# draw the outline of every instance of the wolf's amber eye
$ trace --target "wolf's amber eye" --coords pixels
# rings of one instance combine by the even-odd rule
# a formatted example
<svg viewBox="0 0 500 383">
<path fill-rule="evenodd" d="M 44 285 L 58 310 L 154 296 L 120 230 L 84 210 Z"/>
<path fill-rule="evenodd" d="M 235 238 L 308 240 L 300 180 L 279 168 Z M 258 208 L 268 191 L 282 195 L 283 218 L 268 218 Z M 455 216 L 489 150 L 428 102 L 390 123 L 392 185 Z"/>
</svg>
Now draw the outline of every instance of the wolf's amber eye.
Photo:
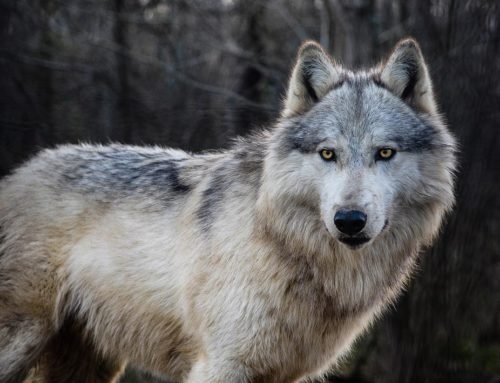
<svg viewBox="0 0 500 383">
<path fill-rule="evenodd" d="M 378 151 L 377 156 L 379 160 L 388 160 L 392 158 L 395 154 L 396 153 L 395 150 L 388 148 L 383 148 Z"/>
<path fill-rule="evenodd" d="M 330 161 L 335 160 L 335 154 L 333 150 L 329 149 L 322 149 L 320 152 L 320 157 L 321 155 L 322 159 L 326 161 Z"/>
</svg>

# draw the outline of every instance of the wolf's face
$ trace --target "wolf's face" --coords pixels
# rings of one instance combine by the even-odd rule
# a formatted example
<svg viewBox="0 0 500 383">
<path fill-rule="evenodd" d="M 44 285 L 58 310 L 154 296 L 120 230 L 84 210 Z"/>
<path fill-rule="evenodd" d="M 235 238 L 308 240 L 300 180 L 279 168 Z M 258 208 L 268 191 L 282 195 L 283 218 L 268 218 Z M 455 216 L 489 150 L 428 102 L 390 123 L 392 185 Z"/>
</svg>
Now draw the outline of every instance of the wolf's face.
<svg viewBox="0 0 500 383">
<path fill-rule="evenodd" d="M 302 49 L 292 77 L 283 119 L 275 141 L 275 166 L 281 170 L 273 171 L 288 198 L 296 198 L 317 210 L 325 228 L 332 237 L 353 249 L 360 248 L 394 226 L 407 225 L 408 209 L 417 209 L 426 205 L 439 204 L 445 211 L 453 202 L 451 171 L 454 165 L 453 150 L 454 140 L 440 122 L 436 112 L 430 80 L 418 46 L 411 40 L 400 43 L 386 64 L 370 72 L 356 73 L 348 72 L 335 65 L 316 44 L 307 44 Z"/>
</svg>

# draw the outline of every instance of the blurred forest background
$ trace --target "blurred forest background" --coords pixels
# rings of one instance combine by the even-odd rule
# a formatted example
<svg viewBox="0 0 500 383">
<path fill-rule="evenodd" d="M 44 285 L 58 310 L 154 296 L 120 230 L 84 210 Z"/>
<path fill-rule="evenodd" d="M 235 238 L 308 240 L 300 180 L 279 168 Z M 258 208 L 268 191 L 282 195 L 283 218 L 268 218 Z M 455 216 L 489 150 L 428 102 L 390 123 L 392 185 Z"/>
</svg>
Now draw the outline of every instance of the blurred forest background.
<svg viewBox="0 0 500 383">
<path fill-rule="evenodd" d="M 417 277 L 397 304 L 357 344 L 355 351 L 330 381 L 355 383 L 500 382 L 500 1 L 474 0 L 248 0 L 0 0 L 0 176 L 6 173 L 41 148 L 69 142 L 119 142 L 139 144 L 161 144 L 193 151 L 226 147 L 233 136 L 245 134 L 253 127 L 271 123 L 278 115 L 292 61 L 303 39 L 317 39 L 344 65 L 356 67 L 370 66 L 387 54 L 398 39 L 410 35 L 418 39 L 428 61 L 441 109 L 461 144 L 458 204 L 437 244 L 424 257 Z M 130 368 L 122 382 L 147 382 L 156 380 Z"/>
</svg>

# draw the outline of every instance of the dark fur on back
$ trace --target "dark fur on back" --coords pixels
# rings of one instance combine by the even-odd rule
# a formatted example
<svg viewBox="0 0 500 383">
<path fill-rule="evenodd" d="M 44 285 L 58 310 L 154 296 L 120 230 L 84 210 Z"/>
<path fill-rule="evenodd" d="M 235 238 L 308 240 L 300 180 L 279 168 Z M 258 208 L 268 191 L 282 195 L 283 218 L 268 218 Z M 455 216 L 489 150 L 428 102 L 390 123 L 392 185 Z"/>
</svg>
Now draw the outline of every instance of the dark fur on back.
<svg viewBox="0 0 500 383">
<path fill-rule="evenodd" d="M 72 152 L 60 157 L 62 185 L 74 187 L 76 191 L 88 192 L 104 198 L 109 194 L 121 193 L 123 197 L 153 193 L 157 196 L 167 195 L 171 196 L 163 201 L 167 203 L 172 195 L 183 195 L 191 190 L 191 186 L 180 180 L 179 173 L 183 162 L 190 157 L 180 158 L 168 158 L 163 151 L 154 151 L 119 145 L 105 146 L 91 152 L 87 151 L 82 155 L 84 149 L 75 148 Z"/>
</svg>

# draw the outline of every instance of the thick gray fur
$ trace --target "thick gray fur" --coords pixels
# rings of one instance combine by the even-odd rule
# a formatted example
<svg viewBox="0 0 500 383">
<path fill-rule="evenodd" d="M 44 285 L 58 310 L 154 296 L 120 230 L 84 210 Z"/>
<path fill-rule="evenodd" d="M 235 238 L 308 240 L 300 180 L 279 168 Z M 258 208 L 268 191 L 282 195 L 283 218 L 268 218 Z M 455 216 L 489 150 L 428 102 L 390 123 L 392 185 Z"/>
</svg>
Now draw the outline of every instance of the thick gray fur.
<svg viewBox="0 0 500 383">
<path fill-rule="evenodd" d="M 299 51 L 280 118 L 268 128 L 235 141 L 227 151 L 194 154 L 168 148 L 119 145 L 66 145 L 42 151 L 0 182 L 0 382 L 116 382 L 127 362 L 180 382 L 297 382 L 320 376 L 337 365 L 358 335 L 398 297 L 411 275 L 421 248 L 431 244 L 454 201 L 455 140 L 439 116 L 426 64 L 417 43 L 410 39 L 400 42 L 387 60 L 369 71 L 355 73 L 337 65 L 317 43 L 306 43 Z M 334 221 L 337 211 L 358 209 L 368 218 L 360 232 L 347 236 Z M 389 149 L 394 156 L 383 159 L 380 153 Z M 324 156 L 325 149 L 336 154 L 329 159 Z"/>
</svg>

